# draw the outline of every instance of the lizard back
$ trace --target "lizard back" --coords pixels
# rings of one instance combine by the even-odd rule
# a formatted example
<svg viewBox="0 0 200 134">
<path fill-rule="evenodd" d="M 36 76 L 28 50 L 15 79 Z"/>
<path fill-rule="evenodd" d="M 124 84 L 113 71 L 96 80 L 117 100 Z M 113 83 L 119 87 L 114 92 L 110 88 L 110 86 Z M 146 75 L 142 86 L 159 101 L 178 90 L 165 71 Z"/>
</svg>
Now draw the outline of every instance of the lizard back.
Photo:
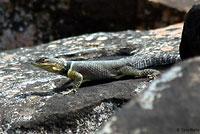
<svg viewBox="0 0 200 134">
<path fill-rule="evenodd" d="M 72 62 L 71 69 L 80 73 L 83 75 L 85 79 L 103 79 L 114 78 L 120 75 L 121 75 L 119 70 L 124 67 L 130 66 L 131 67 L 137 69 L 142 69 L 149 68 L 149 67 L 162 65 L 173 64 L 179 61 L 180 61 L 180 56 L 177 54 L 173 54 L 166 53 L 162 54 L 145 55 L 131 56 L 126 58 L 115 60 L 94 61 L 70 61 Z"/>
</svg>

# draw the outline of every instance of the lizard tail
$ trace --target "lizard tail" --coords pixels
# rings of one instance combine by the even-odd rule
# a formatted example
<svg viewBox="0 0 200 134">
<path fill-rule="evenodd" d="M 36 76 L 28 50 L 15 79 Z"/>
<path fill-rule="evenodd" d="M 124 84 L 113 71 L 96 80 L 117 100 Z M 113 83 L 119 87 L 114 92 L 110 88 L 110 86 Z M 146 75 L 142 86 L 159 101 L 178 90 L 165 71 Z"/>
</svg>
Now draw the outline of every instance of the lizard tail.
<svg viewBox="0 0 200 134">
<path fill-rule="evenodd" d="M 143 55 L 134 56 L 129 60 L 133 60 L 136 62 L 129 62 L 130 64 L 132 63 L 134 64 L 130 66 L 134 66 L 139 69 L 150 67 L 154 66 L 167 65 L 173 64 L 179 62 L 181 59 L 179 54 L 162 53 L 159 54 L 151 54 L 153 55 L 149 54 Z"/>
</svg>

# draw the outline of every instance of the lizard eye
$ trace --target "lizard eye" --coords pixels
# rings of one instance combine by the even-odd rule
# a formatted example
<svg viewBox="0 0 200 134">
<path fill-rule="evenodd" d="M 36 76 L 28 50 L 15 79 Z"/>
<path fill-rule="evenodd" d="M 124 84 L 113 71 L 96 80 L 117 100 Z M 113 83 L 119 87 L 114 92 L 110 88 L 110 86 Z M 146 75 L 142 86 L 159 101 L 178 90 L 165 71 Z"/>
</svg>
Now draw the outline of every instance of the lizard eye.
<svg viewBox="0 0 200 134">
<path fill-rule="evenodd" d="M 48 62 L 48 58 L 40 58 L 38 61 L 38 62 L 43 63 Z"/>
</svg>

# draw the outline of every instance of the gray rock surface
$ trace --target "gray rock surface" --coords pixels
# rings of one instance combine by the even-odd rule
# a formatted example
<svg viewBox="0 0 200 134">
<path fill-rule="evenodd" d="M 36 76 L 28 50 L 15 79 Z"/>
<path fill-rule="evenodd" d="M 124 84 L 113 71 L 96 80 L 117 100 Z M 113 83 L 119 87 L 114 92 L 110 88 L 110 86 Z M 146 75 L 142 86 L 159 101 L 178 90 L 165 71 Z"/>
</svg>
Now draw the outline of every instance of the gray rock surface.
<svg viewBox="0 0 200 134">
<path fill-rule="evenodd" d="M 12 134 L 17 133 L 94 133 L 113 114 L 117 112 L 121 106 L 129 100 L 134 98 L 148 86 L 151 81 L 147 78 L 135 79 L 126 78 L 115 81 L 102 81 L 88 82 L 83 84 L 76 94 L 71 94 L 64 96 L 59 92 L 67 89 L 67 78 L 34 67 L 29 64 L 40 57 L 56 57 L 63 56 L 71 60 L 93 60 L 114 59 L 134 55 L 149 53 L 160 53 L 165 52 L 178 53 L 178 46 L 180 42 L 180 36 L 182 28 L 182 24 L 178 24 L 161 29 L 149 31 L 127 31 L 107 33 L 101 33 L 87 34 L 75 37 L 66 38 L 49 43 L 34 47 L 27 47 L 6 51 L 0 53 L 0 108 L 0 132 Z"/>
<path fill-rule="evenodd" d="M 190 59 L 172 67 L 170 70 L 163 74 L 158 79 L 151 83 L 149 87 L 138 97 L 134 99 L 124 106 L 120 112 L 119 112 L 109 120 L 99 132 L 98 134 L 111 134 L 115 133 L 120 134 L 175 134 L 181 134 L 185 133 L 198 134 L 200 131 L 200 120 L 199 116 L 200 108 L 199 110 L 200 98 L 200 88 L 199 90 L 200 83 L 199 79 L 200 79 L 199 71 L 200 63 L 200 57 L 196 58 Z"/>
<path fill-rule="evenodd" d="M 194 4 L 198 2 L 200 2 L 199 0 L 148 0 L 150 1 L 158 3 L 161 3 L 170 7 L 176 8 L 177 9 L 181 11 L 186 11 L 187 13 L 192 6 Z"/>
</svg>

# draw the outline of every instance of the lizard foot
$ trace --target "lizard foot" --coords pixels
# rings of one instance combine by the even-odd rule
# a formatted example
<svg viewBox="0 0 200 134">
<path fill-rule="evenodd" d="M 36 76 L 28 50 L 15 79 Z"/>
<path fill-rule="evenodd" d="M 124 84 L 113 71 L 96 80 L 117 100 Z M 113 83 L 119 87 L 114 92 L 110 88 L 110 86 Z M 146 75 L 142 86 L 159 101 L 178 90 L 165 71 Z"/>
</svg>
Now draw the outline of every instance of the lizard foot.
<svg viewBox="0 0 200 134">
<path fill-rule="evenodd" d="M 148 75 L 147 77 L 152 80 L 156 79 L 158 77 L 153 75 Z"/>
<path fill-rule="evenodd" d="M 60 92 L 64 95 L 67 95 L 71 93 L 72 91 L 73 93 L 77 92 L 77 89 L 69 89 L 71 90 Z"/>
<path fill-rule="evenodd" d="M 147 75 L 148 78 L 152 80 L 156 79 L 160 74 L 161 73 L 155 73 Z"/>
</svg>

